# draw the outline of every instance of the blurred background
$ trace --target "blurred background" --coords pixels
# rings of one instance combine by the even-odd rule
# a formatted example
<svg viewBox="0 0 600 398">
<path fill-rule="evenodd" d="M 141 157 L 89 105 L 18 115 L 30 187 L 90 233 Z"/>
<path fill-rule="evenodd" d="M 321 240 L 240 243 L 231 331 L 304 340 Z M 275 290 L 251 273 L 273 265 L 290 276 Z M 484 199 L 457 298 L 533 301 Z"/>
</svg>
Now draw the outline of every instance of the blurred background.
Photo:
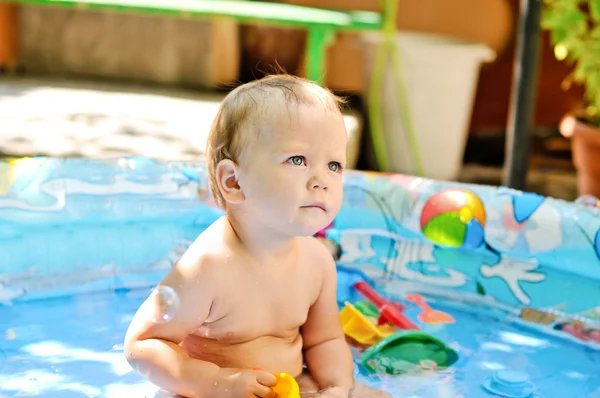
<svg viewBox="0 0 600 398">
<path fill-rule="evenodd" d="M 207 131 L 221 99 L 235 86 L 280 69 L 305 77 L 311 55 L 309 35 L 324 18 L 359 15 L 354 11 L 368 11 L 364 18 L 385 14 L 381 4 L 374 0 L 285 0 L 269 2 L 281 6 L 272 9 L 283 22 L 302 11 L 305 20 L 294 24 L 239 17 L 234 5 L 246 13 L 266 13 L 259 2 L 241 0 L 230 7 L 231 14 L 197 15 L 187 6 L 178 11 L 178 4 L 217 2 L 221 0 L 189 0 L 170 2 L 169 11 L 155 12 L 169 2 L 146 0 L 147 10 L 88 7 L 84 0 L 75 7 L 68 1 L 49 6 L 42 0 L 34 4 L 18 1 L 0 3 L 0 154 L 3 158 L 38 155 L 100 158 L 120 156 L 146 156 L 161 160 L 200 159 Z M 398 66 L 390 63 L 382 73 L 373 62 L 382 36 L 376 29 L 333 27 L 327 25 L 329 38 L 322 62 L 322 84 L 350 99 L 345 115 L 349 136 L 349 160 L 355 169 L 381 170 L 380 153 L 373 144 L 373 117 L 380 119 L 376 133 L 385 137 L 389 171 L 441 179 L 500 185 L 507 152 L 505 143 L 514 76 L 520 8 L 526 0 L 400 0 L 392 14 L 397 29 L 393 36 L 400 55 L 400 75 L 393 72 Z M 526 190 L 573 201 L 579 194 L 596 192 L 588 182 L 582 190 L 572 152 L 572 138 L 558 132 L 563 116 L 586 107 L 584 87 L 568 80 L 574 65 L 556 54 L 556 29 L 543 29 L 540 22 L 539 53 L 532 120 L 527 132 L 531 143 Z M 382 80 L 377 101 L 369 102 L 377 73 Z M 399 77 L 406 92 L 402 96 L 394 79 Z M 336 14 L 318 14 L 321 9 L 340 11 Z M 407 126 L 406 105 L 414 128 Z M 124 0 L 124 5 L 145 2 Z"/>
</svg>

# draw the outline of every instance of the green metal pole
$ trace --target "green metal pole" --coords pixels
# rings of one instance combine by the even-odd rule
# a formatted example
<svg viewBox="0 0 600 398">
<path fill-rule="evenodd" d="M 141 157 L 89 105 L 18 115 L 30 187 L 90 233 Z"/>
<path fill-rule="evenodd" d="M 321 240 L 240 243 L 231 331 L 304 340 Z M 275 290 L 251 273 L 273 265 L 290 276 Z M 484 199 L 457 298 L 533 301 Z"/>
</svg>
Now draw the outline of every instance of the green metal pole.
<svg viewBox="0 0 600 398">
<path fill-rule="evenodd" d="M 324 86 L 326 54 L 326 49 L 334 36 L 334 32 L 331 28 L 317 27 L 312 27 L 308 29 L 308 38 L 306 47 L 305 60 L 307 78 Z"/>
</svg>

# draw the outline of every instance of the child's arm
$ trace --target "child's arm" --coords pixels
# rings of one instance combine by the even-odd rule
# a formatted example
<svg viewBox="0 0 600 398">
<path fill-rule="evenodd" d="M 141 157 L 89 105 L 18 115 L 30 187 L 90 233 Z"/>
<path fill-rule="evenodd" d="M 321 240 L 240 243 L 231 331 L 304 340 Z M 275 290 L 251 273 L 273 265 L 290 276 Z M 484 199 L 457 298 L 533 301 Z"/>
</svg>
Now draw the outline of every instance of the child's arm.
<svg viewBox="0 0 600 398">
<path fill-rule="evenodd" d="M 336 296 L 337 280 L 337 273 L 335 263 L 325 247 L 318 243 L 319 247 L 317 256 L 322 274 L 322 283 L 318 298 L 310 309 L 306 323 L 302 328 L 306 362 L 309 370 L 321 389 L 332 387 L 344 392 L 346 397 L 354 385 L 353 370 L 353 362 L 350 349 L 347 343 L 341 326 Z"/>
<path fill-rule="evenodd" d="M 249 371 L 237 369 L 224 369 L 212 363 L 191 358 L 179 345 L 189 333 L 195 330 L 207 319 L 215 296 L 213 280 L 208 276 L 214 273 L 213 265 L 218 265 L 219 259 L 196 258 L 186 253 L 159 285 L 171 287 L 178 296 L 179 307 L 170 321 L 165 323 L 154 323 L 150 320 L 160 312 L 160 302 L 154 294 L 140 307 L 129 327 L 125 340 L 125 354 L 129 363 L 136 371 L 159 387 L 172 393 L 190 398 L 223 397 L 252 394 L 258 397 L 270 397 L 275 396 L 270 387 L 277 382 L 272 374 L 260 371 Z"/>
<path fill-rule="evenodd" d="M 175 343 L 159 339 L 148 339 L 135 342 L 128 353 L 128 359 L 138 372 L 163 389 L 178 396 L 190 398 L 219 398 L 243 396 L 253 396 L 265 398 L 274 398 L 275 394 L 270 387 L 276 385 L 276 379 L 274 375 L 262 371 L 227 368 L 221 368 L 211 363 L 191 358 Z"/>
<path fill-rule="evenodd" d="M 198 391 L 213 384 L 220 367 L 213 364 L 190 358 L 179 345 L 188 334 L 199 327 L 208 316 L 214 296 L 208 283 L 204 283 L 206 268 L 211 266 L 210 261 L 205 261 L 201 258 L 192 259 L 188 251 L 161 282 L 159 286 L 168 286 L 176 293 L 179 305 L 170 321 L 165 323 L 154 323 L 150 321 L 162 312 L 159 296 L 153 294 L 144 302 L 135 315 L 129 327 L 125 340 L 125 354 L 132 367 L 138 372 L 158 386 L 168 391 L 191 397 L 196 396 Z"/>
</svg>

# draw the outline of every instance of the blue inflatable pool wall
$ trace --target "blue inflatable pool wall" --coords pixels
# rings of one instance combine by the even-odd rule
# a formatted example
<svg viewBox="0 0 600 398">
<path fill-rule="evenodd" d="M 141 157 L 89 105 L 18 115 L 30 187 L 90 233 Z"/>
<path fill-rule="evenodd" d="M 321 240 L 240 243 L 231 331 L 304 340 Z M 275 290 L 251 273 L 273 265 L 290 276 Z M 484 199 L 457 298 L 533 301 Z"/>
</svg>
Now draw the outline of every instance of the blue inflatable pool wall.
<svg viewBox="0 0 600 398">
<path fill-rule="evenodd" d="M 447 293 L 484 300 L 516 309 L 526 321 L 558 329 L 557 325 L 571 323 L 585 326 L 586 330 L 600 329 L 600 214 L 597 209 L 503 188 L 434 181 L 407 176 L 350 171 L 344 175 L 345 203 L 333 225 L 324 232 L 325 237 L 341 247 L 340 265 L 349 269 L 357 268 L 374 280 L 410 284 L 414 288 Z M 205 164 L 201 163 L 159 163 L 148 159 L 127 158 L 104 161 L 76 159 L 34 158 L 0 162 L 0 302 L 22 301 L 74 293 L 151 286 L 161 278 L 198 234 L 222 214 L 212 201 L 207 185 Z M 574 336 L 585 342 L 586 336 Z"/>
</svg>

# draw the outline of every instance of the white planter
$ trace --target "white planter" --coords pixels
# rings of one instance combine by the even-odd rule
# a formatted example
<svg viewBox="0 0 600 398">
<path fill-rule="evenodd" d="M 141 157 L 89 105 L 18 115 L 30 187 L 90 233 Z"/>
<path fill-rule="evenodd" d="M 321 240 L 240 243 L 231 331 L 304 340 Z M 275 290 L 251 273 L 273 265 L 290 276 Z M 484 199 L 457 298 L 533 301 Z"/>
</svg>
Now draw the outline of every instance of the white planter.
<svg viewBox="0 0 600 398">
<path fill-rule="evenodd" d="M 408 94 L 408 98 L 414 129 L 422 159 L 425 177 L 444 180 L 455 180 L 460 173 L 481 63 L 495 59 L 495 53 L 483 44 L 466 42 L 448 37 L 428 34 L 400 32 L 395 36 L 400 55 L 402 74 Z M 392 173 L 416 174 L 403 124 L 391 67 L 390 55 L 386 55 L 387 65 L 383 80 L 381 104 L 383 131 Z M 370 81 L 377 45 L 381 39 L 379 33 L 364 34 L 367 87 L 370 88 Z"/>
</svg>

